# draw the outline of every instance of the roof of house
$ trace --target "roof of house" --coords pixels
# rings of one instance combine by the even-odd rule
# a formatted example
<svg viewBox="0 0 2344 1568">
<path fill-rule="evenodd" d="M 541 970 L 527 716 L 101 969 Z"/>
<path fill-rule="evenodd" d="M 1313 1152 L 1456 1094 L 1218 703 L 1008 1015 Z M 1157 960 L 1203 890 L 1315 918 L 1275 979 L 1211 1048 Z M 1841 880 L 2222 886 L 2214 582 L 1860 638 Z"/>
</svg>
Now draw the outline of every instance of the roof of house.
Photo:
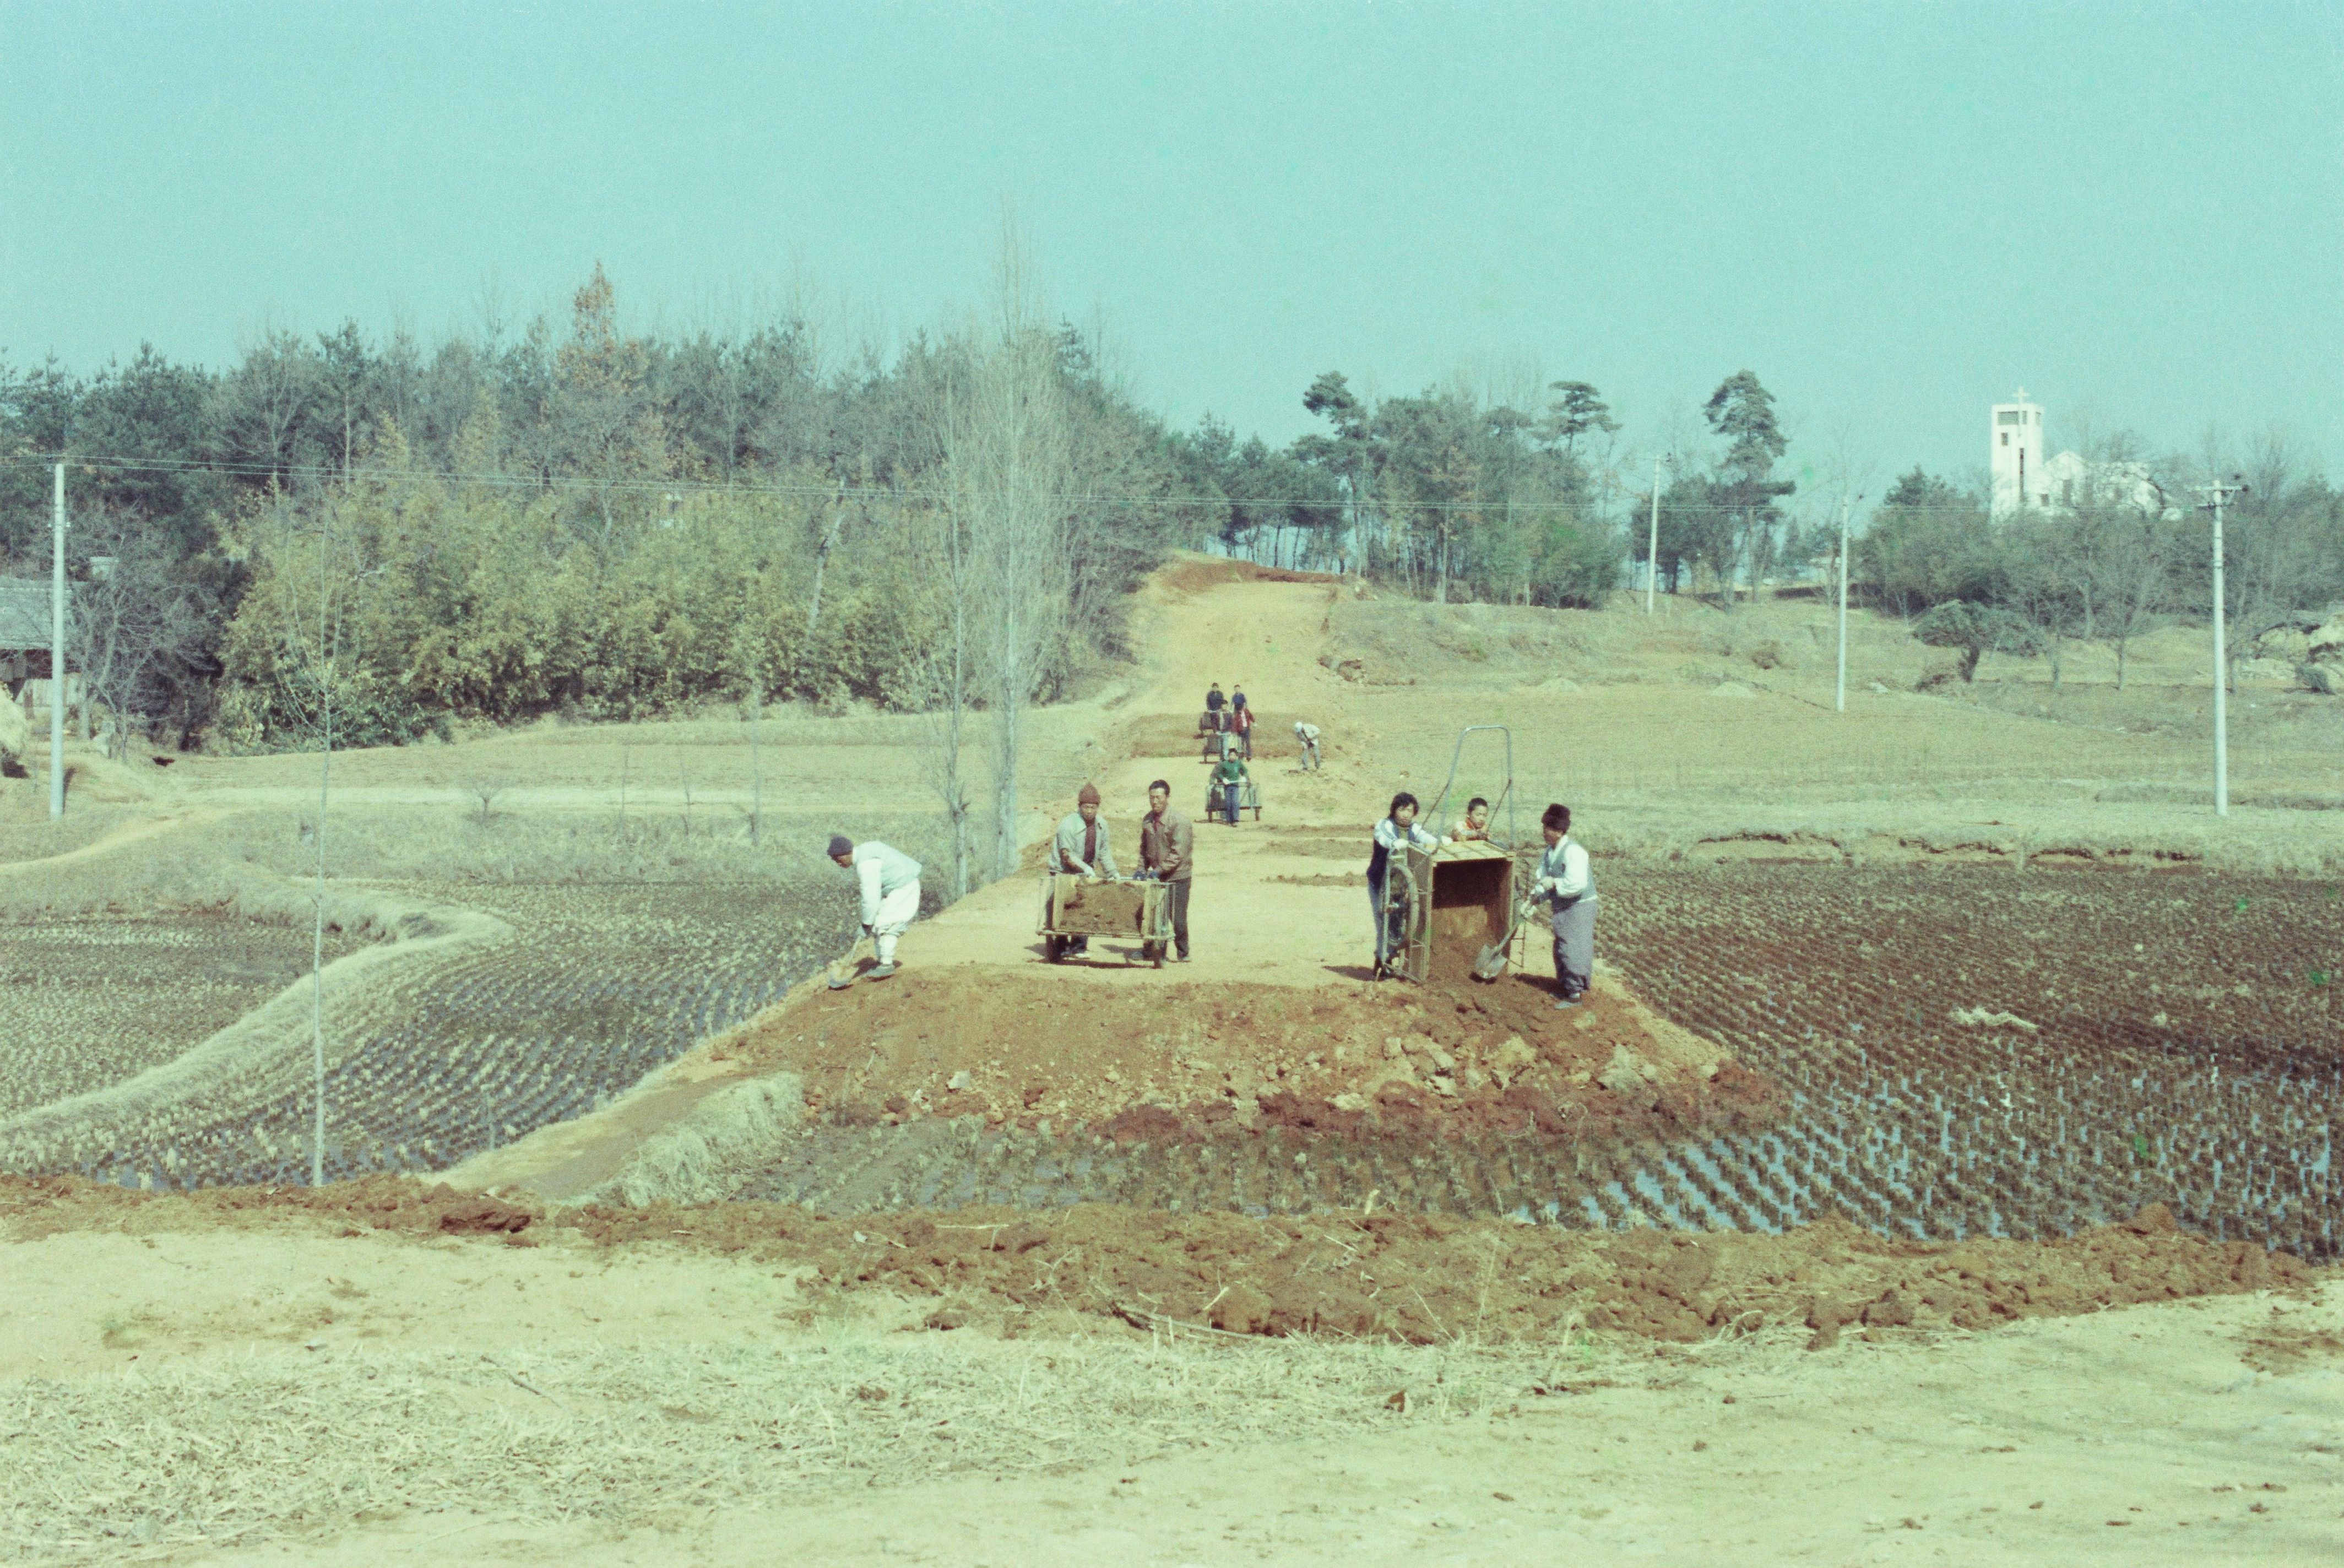
<svg viewBox="0 0 2344 1568">
<path fill-rule="evenodd" d="M 48 646 L 52 633 L 51 585 L 46 580 L 0 575 L 0 650 L 19 650 Z"/>
</svg>

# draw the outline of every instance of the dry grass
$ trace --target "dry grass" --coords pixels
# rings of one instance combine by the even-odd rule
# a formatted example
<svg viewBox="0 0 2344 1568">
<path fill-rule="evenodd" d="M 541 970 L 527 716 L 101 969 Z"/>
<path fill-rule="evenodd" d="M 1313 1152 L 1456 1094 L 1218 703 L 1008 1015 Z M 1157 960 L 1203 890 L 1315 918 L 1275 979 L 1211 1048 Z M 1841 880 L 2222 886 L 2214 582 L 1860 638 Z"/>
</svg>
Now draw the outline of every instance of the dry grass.
<svg viewBox="0 0 2344 1568">
<path fill-rule="evenodd" d="M 714 1345 L 469 1352 L 339 1353 L 193 1363 L 64 1385 L 32 1380 L 0 1389 L 0 1541 L 14 1562 L 116 1563 L 322 1531 L 410 1509 L 463 1508 L 532 1521 L 589 1518 L 621 1528 L 677 1506 L 745 1504 L 848 1487 L 896 1485 L 956 1472 L 1014 1477 L 1214 1445 L 1330 1438 L 1468 1413 L 1588 1378 L 1600 1353 L 1583 1340 L 1534 1348 L 1416 1347 L 1287 1340 L 1270 1345 L 1187 1330 L 1126 1339 L 989 1341 L 845 1330 L 778 1348 Z"/>
</svg>

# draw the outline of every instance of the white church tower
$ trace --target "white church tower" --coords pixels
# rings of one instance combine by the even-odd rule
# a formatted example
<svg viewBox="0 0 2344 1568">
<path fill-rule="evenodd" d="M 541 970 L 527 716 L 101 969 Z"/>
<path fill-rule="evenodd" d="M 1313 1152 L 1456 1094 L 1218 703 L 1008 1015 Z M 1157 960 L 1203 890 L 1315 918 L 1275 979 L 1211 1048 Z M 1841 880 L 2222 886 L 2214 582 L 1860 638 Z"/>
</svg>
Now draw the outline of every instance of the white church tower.
<svg viewBox="0 0 2344 1568">
<path fill-rule="evenodd" d="M 1993 405 L 1990 440 L 1991 514 L 1997 521 L 2025 508 L 2049 505 L 2051 473 L 2045 461 L 2042 408 L 2027 400 L 2022 388 L 2012 401 Z"/>
<path fill-rule="evenodd" d="M 2023 386 L 2008 403 L 1995 403 L 1990 472 L 1995 480 L 1993 517 L 2006 518 L 2025 506 L 2051 505 L 2051 470 L 2044 462 L 2044 410 L 2036 403 L 2027 403 L 2027 389 Z"/>
</svg>

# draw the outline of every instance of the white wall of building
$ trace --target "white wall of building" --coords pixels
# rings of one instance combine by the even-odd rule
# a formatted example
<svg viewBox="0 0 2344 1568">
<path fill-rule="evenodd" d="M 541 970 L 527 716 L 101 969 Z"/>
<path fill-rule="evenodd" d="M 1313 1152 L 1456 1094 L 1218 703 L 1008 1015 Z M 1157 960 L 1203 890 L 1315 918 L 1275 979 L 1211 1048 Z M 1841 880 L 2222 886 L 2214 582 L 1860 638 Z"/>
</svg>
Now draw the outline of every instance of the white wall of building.
<svg viewBox="0 0 2344 1568">
<path fill-rule="evenodd" d="M 2012 401 L 1993 405 L 1990 414 L 1990 514 L 1998 520 L 2025 507 L 2039 507 L 2050 504 L 2050 491 L 2045 461 L 2042 408 L 2026 400 L 2023 389 Z"/>
</svg>

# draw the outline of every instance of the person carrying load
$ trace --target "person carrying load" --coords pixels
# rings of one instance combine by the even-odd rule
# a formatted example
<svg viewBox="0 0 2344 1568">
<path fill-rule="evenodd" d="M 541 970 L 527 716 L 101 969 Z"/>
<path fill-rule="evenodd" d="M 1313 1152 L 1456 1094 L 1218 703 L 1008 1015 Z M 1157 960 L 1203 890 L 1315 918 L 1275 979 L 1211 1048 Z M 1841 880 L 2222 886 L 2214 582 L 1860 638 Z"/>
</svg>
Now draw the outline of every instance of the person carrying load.
<svg viewBox="0 0 2344 1568">
<path fill-rule="evenodd" d="M 918 916 L 921 895 L 921 864 L 878 840 L 854 844 L 843 835 L 834 834 L 828 841 L 826 854 L 834 863 L 855 873 L 860 893 L 860 917 L 864 934 L 873 941 L 876 962 L 865 977 L 875 979 L 887 977 L 898 972 L 894 957 L 898 937 Z"/>
<path fill-rule="evenodd" d="M 1057 827 L 1053 845 L 1054 871 L 1095 879 L 1114 879 L 1117 875 L 1113 857 L 1107 824 L 1099 819 L 1100 794 L 1094 785 L 1086 784 L 1078 793 L 1076 812 L 1062 819 Z M 1086 952 L 1087 936 L 1078 935 L 1072 937 L 1066 951 L 1074 955 Z"/>
</svg>

